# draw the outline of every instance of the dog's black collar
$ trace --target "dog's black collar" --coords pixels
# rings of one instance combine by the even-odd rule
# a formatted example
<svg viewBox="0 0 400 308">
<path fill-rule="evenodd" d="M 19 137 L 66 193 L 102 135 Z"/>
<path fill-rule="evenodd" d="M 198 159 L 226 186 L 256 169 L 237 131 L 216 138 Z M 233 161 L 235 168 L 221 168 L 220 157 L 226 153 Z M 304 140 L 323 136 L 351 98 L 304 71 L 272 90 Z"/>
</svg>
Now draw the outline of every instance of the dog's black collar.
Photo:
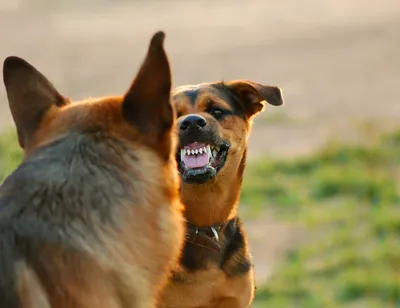
<svg viewBox="0 0 400 308">
<path fill-rule="evenodd" d="M 228 226 L 235 223 L 236 217 L 228 221 L 220 223 L 210 226 L 197 226 L 187 220 L 185 238 L 186 242 L 216 252 L 221 252 L 222 248 L 222 237 L 224 234 L 224 232 Z"/>
</svg>

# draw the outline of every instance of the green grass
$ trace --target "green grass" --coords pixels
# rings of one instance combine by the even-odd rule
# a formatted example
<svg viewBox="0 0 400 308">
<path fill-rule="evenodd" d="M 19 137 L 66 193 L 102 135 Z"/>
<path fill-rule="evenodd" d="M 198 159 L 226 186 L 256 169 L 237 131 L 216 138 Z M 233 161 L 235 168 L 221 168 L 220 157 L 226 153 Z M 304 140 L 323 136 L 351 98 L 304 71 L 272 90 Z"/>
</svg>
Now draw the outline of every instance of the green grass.
<svg viewBox="0 0 400 308">
<path fill-rule="evenodd" d="M 16 133 L 12 132 L 7 132 L 0 136 L 0 184 L 4 180 L 6 176 L 10 174 L 22 160 L 22 152 L 19 146 L 17 139 Z"/>
<path fill-rule="evenodd" d="M 309 239 L 305 245 L 287 254 L 266 286 L 259 286 L 254 307 L 366 307 L 400 307 L 400 131 L 365 147 L 355 146 L 331 145 L 309 157 L 295 160 L 278 160 L 262 161 L 252 164 L 247 168 L 243 188 L 242 201 L 250 211 L 271 210 L 279 219 L 304 224 L 308 229 Z"/>
<path fill-rule="evenodd" d="M 248 212 L 257 213 L 267 210 L 275 213 L 277 219 L 299 223 L 307 227 L 309 231 L 309 239 L 306 244 L 288 253 L 283 259 L 275 274 L 266 286 L 259 286 L 254 307 L 301 307 L 312 308 L 347 307 L 351 308 L 400 307 L 400 132 L 384 137 L 366 147 L 333 144 L 309 157 L 293 160 L 268 160 L 250 164 L 246 171 L 242 199 Z M 22 158 L 14 133 L 9 133 L 0 137 L 0 181 L 16 167 Z"/>
</svg>

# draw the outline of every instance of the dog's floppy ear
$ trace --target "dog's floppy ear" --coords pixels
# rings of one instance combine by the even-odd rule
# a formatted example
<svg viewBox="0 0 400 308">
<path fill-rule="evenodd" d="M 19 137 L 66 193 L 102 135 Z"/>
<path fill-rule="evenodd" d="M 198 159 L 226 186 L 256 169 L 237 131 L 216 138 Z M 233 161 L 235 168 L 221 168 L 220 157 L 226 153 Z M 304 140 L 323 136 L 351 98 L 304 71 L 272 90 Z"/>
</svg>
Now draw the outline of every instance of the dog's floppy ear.
<svg viewBox="0 0 400 308">
<path fill-rule="evenodd" d="M 64 105 L 68 102 L 41 73 L 30 64 L 21 58 L 13 56 L 8 56 L 3 63 L 3 78 L 6 90 L 12 116 L 16 125 L 20 147 L 25 148 L 31 140 L 39 127 L 44 115 L 52 108 L 56 108 Z"/>
<path fill-rule="evenodd" d="M 127 93 L 125 95 L 123 103 L 123 116 L 142 133 L 151 138 L 162 138 L 164 134 L 173 126 L 174 117 L 172 107 L 170 103 L 171 81 L 171 73 L 168 59 L 163 46 L 165 36 L 164 32 L 160 31 L 153 35 L 146 57 L 136 77 Z"/>
<path fill-rule="evenodd" d="M 282 94 L 281 89 L 275 86 L 265 85 L 248 80 L 236 80 L 225 83 L 227 87 L 234 91 L 239 99 L 240 102 L 248 117 L 251 117 L 263 110 L 264 106 L 264 101 L 270 104 L 275 106 L 279 106 L 283 105 L 283 98 Z"/>
</svg>

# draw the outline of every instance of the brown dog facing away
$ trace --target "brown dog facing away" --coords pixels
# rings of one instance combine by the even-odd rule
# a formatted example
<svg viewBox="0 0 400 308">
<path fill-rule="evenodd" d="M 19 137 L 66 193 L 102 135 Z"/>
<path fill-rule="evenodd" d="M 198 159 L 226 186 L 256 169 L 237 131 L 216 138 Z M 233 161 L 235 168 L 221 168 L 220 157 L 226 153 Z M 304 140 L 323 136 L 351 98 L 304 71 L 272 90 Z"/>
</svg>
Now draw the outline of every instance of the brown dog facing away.
<svg viewBox="0 0 400 308">
<path fill-rule="evenodd" d="M 0 190 L 0 306 L 9 308 L 64 307 L 88 308 L 155 307 L 157 298 L 178 260 L 184 240 L 184 224 L 179 196 L 179 179 L 175 157 L 176 146 L 175 117 L 170 100 L 171 78 L 169 62 L 163 46 L 164 32 L 157 32 L 152 38 L 147 55 L 133 83 L 124 96 L 105 97 L 74 102 L 64 98 L 42 74 L 25 61 L 17 57 L 9 57 L 4 61 L 3 74 L 10 107 L 17 129 L 19 141 L 25 155 L 23 162 L 4 182 Z"/>
<path fill-rule="evenodd" d="M 173 90 L 172 100 L 177 112 L 179 136 L 179 149 L 177 154 L 178 168 L 181 178 L 181 198 L 185 208 L 185 215 L 187 222 L 186 241 L 180 263 L 163 294 L 160 307 L 189 308 L 211 307 L 222 308 L 251 307 L 255 290 L 253 267 L 248 248 L 247 239 L 237 212 L 246 158 L 247 145 L 253 117 L 264 109 L 264 102 L 277 106 L 283 105 L 283 97 L 279 87 L 269 86 L 246 80 L 237 81 L 209 83 L 179 87 Z"/>
</svg>

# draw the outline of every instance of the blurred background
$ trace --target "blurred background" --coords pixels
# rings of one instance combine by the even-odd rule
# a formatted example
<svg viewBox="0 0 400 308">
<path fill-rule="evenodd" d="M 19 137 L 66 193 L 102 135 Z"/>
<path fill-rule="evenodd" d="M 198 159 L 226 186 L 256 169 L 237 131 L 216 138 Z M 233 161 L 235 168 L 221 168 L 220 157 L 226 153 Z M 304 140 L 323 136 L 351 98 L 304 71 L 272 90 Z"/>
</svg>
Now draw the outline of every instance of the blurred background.
<svg viewBox="0 0 400 308">
<path fill-rule="evenodd" d="M 158 30 L 166 31 L 166 46 L 173 70 L 174 86 L 225 79 L 248 79 L 282 87 L 286 106 L 267 108 L 255 121 L 249 147 L 250 157 L 243 190 L 241 212 L 246 224 L 255 265 L 258 289 L 254 307 L 400 307 L 400 104 L 399 100 L 400 76 L 400 2 L 396 0 L 258 0 L 249 1 L 117 0 L 0 0 L 0 59 L 12 54 L 23 57 L 47 76 L 62 93 L 75 99 L 110 94 L 120 94 L 126 90 L 144 57 L 151 35 Z M 3 85 L 0 89 L 0 182 L 21 160 Z"/>
</svg>

